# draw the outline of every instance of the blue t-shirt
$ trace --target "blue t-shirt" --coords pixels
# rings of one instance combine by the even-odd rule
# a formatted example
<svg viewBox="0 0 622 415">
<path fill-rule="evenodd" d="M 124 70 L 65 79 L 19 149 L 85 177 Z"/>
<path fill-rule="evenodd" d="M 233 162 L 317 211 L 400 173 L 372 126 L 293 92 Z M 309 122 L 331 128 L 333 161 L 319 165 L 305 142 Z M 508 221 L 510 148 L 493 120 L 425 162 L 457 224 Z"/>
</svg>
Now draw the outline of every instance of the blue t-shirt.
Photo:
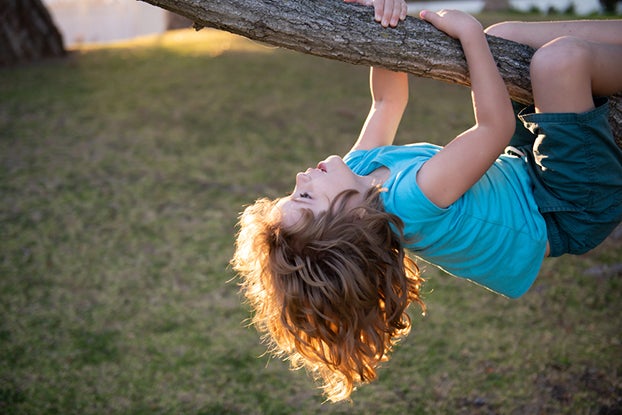
<svg viewBox="0 0 622 415">
<path fill-rule="evenodd" d="M 355 174 L 366 175 L 383 166 L 390 170 L 390 176 L 384 184 L 386 191 L 380 194 L 385 210 L 398 216 L 405 224 L 404 232 L 408 243 L 405 247 L 418 257 L 453 275 L 467 279 L 511 298 L 516 298 L 525 293 L 534 282 L 544 258 L 547 240 L 546 226 L 533 197 L 532 186 L 525 161 L 516 157 L 502 155 L 476 184 L 448 208 L 441 208 L 432 203 L 423 193 L 416 182 L 417 173 L 423 164 L 442 148 L 436 145 L 421 143 L 403 146 L 388 146 L 350 152 L 343 159 Z"/>
</svg>

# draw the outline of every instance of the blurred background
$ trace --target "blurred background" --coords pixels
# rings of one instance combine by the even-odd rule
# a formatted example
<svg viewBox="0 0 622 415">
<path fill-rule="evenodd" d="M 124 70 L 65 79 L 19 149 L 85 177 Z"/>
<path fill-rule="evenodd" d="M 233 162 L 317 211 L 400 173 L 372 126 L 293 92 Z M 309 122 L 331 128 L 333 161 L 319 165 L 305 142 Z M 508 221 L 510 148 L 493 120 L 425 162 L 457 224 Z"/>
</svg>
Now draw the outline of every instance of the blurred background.
<svg viewBox="0 0 622 415">
<path fill-rule="evenodd" d="M 68 47 L 89 43 L 126 39 L 142 35 L 159 33 L 172 28 L 178 28 L 185 23 L 166 11 L 140 1 L 120 0 L 43 0 L 53 16 L 63 36 Z M 412 13 L 424 7 L 435 9 L 455 8 L 478 14 L 483 10 L 498 10 L 511 8 L 520 11 L 538 11 L 545 13 L 572 11 L 578 15 L 583 16 L 600 12 L 606 7 L 612 7 L 606 2 L 613 3 L 617 7 L 618 2 L 610 0 L 456 0 L 446 1 L 412 2 L 409 7 Z"/>
<path fill-rule="evenodd" d="M 547 259 L 534 287 L 515 302 L 420 263 L 426 281 L 423 291 L 428 310 L 424 317 L 417 308 L 410 310 L 414 328 L 379 371 L 379 380 L 354 392 L 352 403 L 327 404 L 309 376 L 268 355 L 255 330 L 248 325 L 249 311 L 238 292 L 238 282 L 229 265 L 240 210 L 260 196 L 277 197 L 291 190 L 295 174 L 331 154 L 343 154 L 354 141 L 369 109 L 368 68 L 291 52 L 211 29 L 187 29 L 191 23 L 139 1 L 4 0 L 0 5 L 0 88 L 0 415 L 126 415 L 445 414 L 569 414 L 611 415 L 622 413 L 622 233 L 619 229 L 599 247 L 586 255 Z M 411 77 L 409 103 L 396 143 L 427 141 L 443 145 L 473 123 L 469 89 L 436 81 Z M 594 1 L 565 2 L 454 2 L 473 11 L 486 26 L 499 21 L 617 17 Z"/>
</svg>

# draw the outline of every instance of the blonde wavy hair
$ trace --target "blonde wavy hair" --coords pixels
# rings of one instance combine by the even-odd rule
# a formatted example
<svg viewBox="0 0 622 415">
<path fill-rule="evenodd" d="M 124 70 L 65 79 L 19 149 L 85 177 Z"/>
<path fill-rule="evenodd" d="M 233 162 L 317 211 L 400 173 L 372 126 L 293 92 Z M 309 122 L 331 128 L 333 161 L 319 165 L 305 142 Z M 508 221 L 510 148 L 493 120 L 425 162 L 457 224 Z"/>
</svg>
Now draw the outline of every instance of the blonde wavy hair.
<svg viewBox="0 0 622 415">
<path fill-rule="evenodd" d="M 386 360 L 396 342 L 410 331 L 411 321 L 406 309 L 414 301 L 425 311 L 425 306 L 419 294 L 423 280 L 414 261 L 406 256 L 403 246 L 402 223 L 399 218 L 384 211 L 379 195 L 380 189 L 376 188 L 366 193 L 363 204 L 352 209 L 346 209 L 347 202 L 356 192 L 347 190 L 334 200 L 328 210 L 315 217 L 311 211 L 304 211 L 301 220 L 288 228 L 281 225 L 277 200 L 261 199 L 246 208 L 240 217 L 235 253 L 231 263 L 242 279 L 242 290 L 254 312 L 252 320 L 274 354 L 289 359 L 293 369 L 304 367 L 320 382 L 328 399 L 335 402 L 348 399 L 355 386 L 375 380 L 379 363 Z"/>
</svg>

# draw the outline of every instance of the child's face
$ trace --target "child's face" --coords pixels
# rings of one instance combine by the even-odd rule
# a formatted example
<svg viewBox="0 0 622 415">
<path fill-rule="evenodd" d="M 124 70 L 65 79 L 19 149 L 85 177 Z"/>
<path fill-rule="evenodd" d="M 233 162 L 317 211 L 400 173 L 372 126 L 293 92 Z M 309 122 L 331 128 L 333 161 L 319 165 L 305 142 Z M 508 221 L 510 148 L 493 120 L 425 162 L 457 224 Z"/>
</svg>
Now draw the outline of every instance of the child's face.
<svg viewBox="0 0 622 415">
<path fill-rule="evenodd" d="M 311 168 L 297 174 L 295 188 L 291 195 L 283 198 L 277 203 L 277 207 L 280 211 L 285 228 L 294 225 L 301 217 L 302 209 L 310 209 L 316 217 L 319 213 L 327 210 L 337 195 L 346 190 L 353 189 L 359 191 L 359 195 L 351 199 L 353 205 L 362 201 L 363 195 L 369 186 L 363 178 L 353 173 L 339 156 L 330 156 L 324 161 L 319 163 L 315 169 Z"/>
</svg>

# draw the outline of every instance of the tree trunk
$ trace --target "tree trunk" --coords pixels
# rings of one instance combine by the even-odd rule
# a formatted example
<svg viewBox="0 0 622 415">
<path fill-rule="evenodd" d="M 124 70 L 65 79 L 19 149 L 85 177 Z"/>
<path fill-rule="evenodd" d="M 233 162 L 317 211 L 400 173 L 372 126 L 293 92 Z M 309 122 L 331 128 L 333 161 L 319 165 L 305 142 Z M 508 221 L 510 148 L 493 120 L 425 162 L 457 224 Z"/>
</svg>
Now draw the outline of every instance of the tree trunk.
<svg viewBox="0 0 622 415">
<path fill-rule="evenodd" d="M 599 0 L 599 2 L 606 13 L 613 14 L 616 12 L 618 3 L 621 1 L 619 0 Z"/>
<path fill-rule="evenodd" d="M 371 8 L 338 0 L 141 0 L 193 19 L 197 28 L 208 26 L 237 34 L 259 41 L 305 53 L 359 65 L 379 66 L 419 76 L 469 86 L 467 65 L 459 42 L 420 19 L 409 17 L 396 28 L 384 28 L 374 21 Z M 532 102 L 529 74 L 529 63 L 534 50 L 528 46 L 495 37 L 489 37 L 489 43 L 501 74 L 513 99 L 523 103 Z M 610 120 L 618 146 L 622 147 L 622 93 L 612 97 Z"/>
<path fill-rule="evenodd" d="M 40 0 L 0 0 L 0 66 L 14 64 L 49 57 L 59 57 L 65 54 L 62 37 L 60 33 L 55 26 L 50 14 Z"/>
</svg>

